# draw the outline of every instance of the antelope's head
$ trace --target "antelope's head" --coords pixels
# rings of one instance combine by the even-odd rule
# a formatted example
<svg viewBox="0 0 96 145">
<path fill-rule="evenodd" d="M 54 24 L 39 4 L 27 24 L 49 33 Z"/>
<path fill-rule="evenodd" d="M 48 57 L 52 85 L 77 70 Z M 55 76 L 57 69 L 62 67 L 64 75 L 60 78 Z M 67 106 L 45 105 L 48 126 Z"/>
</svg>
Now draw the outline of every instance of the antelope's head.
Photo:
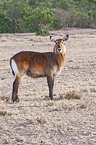
<svg viewBox="0 0 96 145">
<path fill-rule="evenodd" d="M 66 35 L 63 39 L 56 39 L 56 40 L 52 37 L 54 36 L 50 36 L 50 40 L 55 42 L 55 45 L 53 50 L 56 54 L 57 53 L 65 54 L 66 50 L 66 46 L 65 46 L 64 42 L 68 40 L 69 36 L 70 35 Z"/>
</svg>

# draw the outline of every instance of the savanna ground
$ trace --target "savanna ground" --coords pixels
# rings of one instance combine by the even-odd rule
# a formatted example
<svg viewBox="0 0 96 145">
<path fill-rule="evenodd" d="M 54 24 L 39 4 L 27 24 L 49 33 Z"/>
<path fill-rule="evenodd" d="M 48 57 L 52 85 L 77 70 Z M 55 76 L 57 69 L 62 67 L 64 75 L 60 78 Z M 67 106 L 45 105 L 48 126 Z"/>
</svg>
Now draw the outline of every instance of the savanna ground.
<svg viewBox="0 0 96 145">
<path fill-rule="evenodd" d="M 67 54 L 67 59 L 62 71 L 60 75 L 55 77 L 54 95 L 54 99 L 52 102 L 48 97 L 48 90 L 46 78 L 31 79 L 25 76 L 22 80 L 19 89 L 19 103 L 13 103 L 10 101 L 12 89 L 12 85 L 14 78 L 10 69 L 9 62 L 10 57 L 16 53 L 23 50 L 28 50 L 44 52 L 53 50 L 54 43 L 49 41 L 49 36 L 41 37 L 34 34 L 1 34 L 0 37 L 0 144 L 7 144 L 11 145 L 16 144 L 20 144 L 24 145 L 28 144 L 39 145 L 77 145 L 96 145 L 96 30 L 90 29 L 71 29 L 49 32 L 56 38 L 62 38 L 65 34 L 69 34 L 70 36 L 69 40 L 66 42 Z M 80 94 L 80 98 L 69 99 L 68 98 L 68 92 L 71 97 L 73 89 L 77 94 L 77 98 Z"/>
</svg>

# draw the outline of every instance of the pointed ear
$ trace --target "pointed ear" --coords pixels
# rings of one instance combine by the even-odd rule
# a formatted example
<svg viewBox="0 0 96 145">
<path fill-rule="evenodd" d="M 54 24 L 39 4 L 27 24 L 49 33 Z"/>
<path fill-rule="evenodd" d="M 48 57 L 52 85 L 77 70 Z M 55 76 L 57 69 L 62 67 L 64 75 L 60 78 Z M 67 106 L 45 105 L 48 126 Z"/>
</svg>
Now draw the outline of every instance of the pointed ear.
<svg viewBox="0 0 96 145">
<path fill-rule="evenodd" d="M 54 40 L 53 36 L 50 36 L 50 39 L 53 43 L 55 39 Z"/>
<path fill-rule="evenodd" d="M 67 41 L 69 39 L 69 35 L 66 35 L 63 39 L 63 41 Z"/>
<path fill-rule="evenodd" d="M 57 44 L 58 44 L 56 40 L 55 40 L 53 36 L 50 36 L 50 39 L 51 41 L 56 43 Z"/>
</svg>

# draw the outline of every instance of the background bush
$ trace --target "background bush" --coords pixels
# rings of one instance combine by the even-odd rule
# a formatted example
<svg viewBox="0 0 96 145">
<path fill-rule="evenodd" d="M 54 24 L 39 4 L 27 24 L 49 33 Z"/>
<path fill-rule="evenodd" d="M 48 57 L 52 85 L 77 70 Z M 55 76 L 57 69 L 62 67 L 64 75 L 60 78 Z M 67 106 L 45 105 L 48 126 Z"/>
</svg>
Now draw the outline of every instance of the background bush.
<svg viewBox="0 0 96 145">
<path fill-rule="evenodd" d="M 96 0 L 51 0 L 47 1 L 49 0 L 0 0 L 0 33 L 13 33 L 32 32 L 36 32 L 37 35 L 47 35 L 49 32 L 49 30 L 58 29 L 65 27 L 72 27 L 91 28 L 96 28 Z"/>
</svg>

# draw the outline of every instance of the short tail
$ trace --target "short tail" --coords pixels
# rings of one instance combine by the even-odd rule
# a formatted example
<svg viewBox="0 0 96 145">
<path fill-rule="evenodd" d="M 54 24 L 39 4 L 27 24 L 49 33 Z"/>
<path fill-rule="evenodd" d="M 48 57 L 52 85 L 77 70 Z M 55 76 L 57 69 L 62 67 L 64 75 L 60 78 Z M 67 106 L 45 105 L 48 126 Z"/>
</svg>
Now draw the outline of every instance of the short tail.
<svg viewBox="0 0 96 145">
<path fill-rule="evenodd" d="M 10 65 L 12 72 L 13 75 L 16 76 L 19 74 L 16 62 L 12 59 L 10 59 Z"/>
</svg>

